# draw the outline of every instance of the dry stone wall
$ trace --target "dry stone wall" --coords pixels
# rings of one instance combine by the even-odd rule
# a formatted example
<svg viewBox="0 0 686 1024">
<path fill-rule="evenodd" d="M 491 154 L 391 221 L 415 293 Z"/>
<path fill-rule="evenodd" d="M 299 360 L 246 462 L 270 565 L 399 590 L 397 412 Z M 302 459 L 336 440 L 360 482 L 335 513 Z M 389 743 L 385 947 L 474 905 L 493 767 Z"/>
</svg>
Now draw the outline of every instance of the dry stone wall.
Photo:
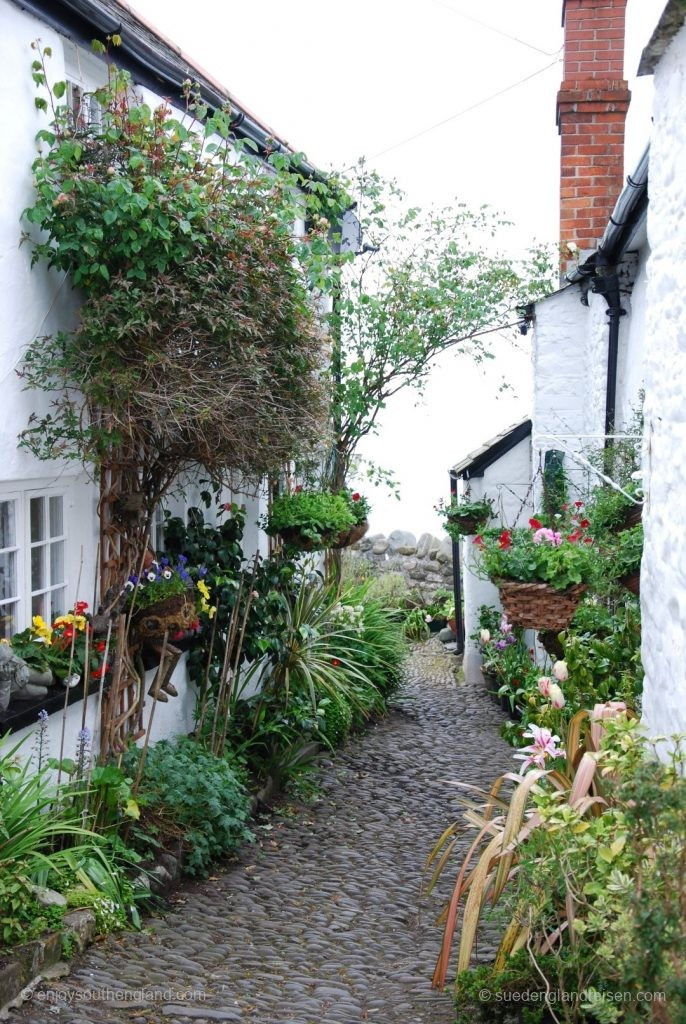
<svg viewBox="0 0 686 1024">
<path fill-rule="evenodd" d="M 383 534 L 368 535 L 352 548 L 349 557 L 353 559 L 363 559 L 372 564 L 375 572 L 399 572 L 405 577 L 410 587 L 419 593 L 424 601 L 430 600 L 437 589 L 452 589 L 453 573 L 452 541 L 447 537 L 440 539 L 428 533 L 422 534 L 418 540 L 414 534 L 401 530 L 394 530 L 387 536 Z"/>
</svg>

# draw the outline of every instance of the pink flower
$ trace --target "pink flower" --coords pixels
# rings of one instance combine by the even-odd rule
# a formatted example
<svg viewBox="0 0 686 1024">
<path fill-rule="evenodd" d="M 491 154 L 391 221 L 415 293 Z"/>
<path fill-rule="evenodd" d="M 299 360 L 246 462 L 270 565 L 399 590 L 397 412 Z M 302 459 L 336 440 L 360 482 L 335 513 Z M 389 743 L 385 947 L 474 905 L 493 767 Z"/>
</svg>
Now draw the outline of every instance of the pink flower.
<svg viewBox="0 0 686 1024">
<path fill-rule="evenodd" d="M 565 752 L 556 746 L 559 741 L 559 737 L 552 734 L 550 729 L 542 728 L 532 724 L 529 729 L 523 735 L 532 739 L 532 744 L 522 748 L 521 752 L 514 755 L 514 759 L 519 759 L 523 761 L 520 771 L 521 775 L 530 767 L 534 765 L 541 769 L 545 768 L 546 758 L 556 758 L 565 756 Z"/>
<path fill-rule="evenodd" d="M 562 542 L 562 538 L 560 533 L 548 528 L 541 528 L 534 533 L 533 538 L 533 543 L 540 544 L 544 542 L 549 543 L 553 546 L 558 547 Z"/>
<path fill-rule="evenodd" d="M 538 686 L 539 692 L 542 696 L 547 697 L 549 696 L 550 688 L 552 684 L 551 678 L 547 676 L 543 676 L 538 679 Z"/>
<path fill-rule="evenodd" d="M 561 688 L 555 683 L 551 683 L 548 695 L 553 708 L 560 709 L 565 706 L 565 698 Z"/>
<path fill-rule="evenodd" d="M 568 667 L 566 661 L 560 659 L 556 661 L 553 667 L 553 673 L 556 679 L 560 683 L 566 682 L 569 677 Z"/>
<path fill-rule="evenodd" d="M 513 627 L 508 621 L 504 614 L 501 619 L 500 626 L 500 631 L 505 634 L 511 633 Z"/>
</svg>

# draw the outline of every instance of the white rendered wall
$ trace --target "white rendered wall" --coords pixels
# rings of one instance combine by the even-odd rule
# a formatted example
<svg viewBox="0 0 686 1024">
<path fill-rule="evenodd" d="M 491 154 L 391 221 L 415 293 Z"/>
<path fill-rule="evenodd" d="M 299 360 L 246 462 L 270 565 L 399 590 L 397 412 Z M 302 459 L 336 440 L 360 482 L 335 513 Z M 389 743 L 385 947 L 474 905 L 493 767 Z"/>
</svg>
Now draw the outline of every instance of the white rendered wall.
<svg viewBox="0 0 686 1024">
<path fill-rule="evenodd" d="M 531 447 L 530 438 L 525 438 L 496 462 L 485 470 L 483 477 L 477 477 L 465 482 L 469 487 L 471 501 L 486 496 L 494 499 L 494 508 L 497 520 L 508 527 L 526 526 L 528 519 L 533 513 L 530 493 Z M 498 590 L 489 580 L 480 579 L 473 570 L 476 553 L 472 536 L 461 541 L 460 557 L 463 570 L 465 621 L 465 649 L 463 665 L 466 679 L 471 679 L 481 663 L 478 647 L 472 644 L 468 638 L 478 629 L 478 610 L 483 605 L 500 606 Z"/>
<path fill-rule="evenodd" d="M 686 212 L 686 28 L 680 29 L 655 71 L 654 135 L 651 142 L 648 229 L 649 247 L 646 324 L 646 375 L 644 483 L 646 491 L 644 514 L 645 545 L 641 577 L 643 636 L 642 655 L 646 673 L 642 713 L 650 734 L 686 733 L 686 239 L 684 220 Z"/>
<path fill-rule="evenodd" d="M 3 314 L 0 335 L 0 451 L 3 457 L 0 472 L 0 495 L 58 486 L 65 494 L 65 513 L 68 524 L 67 570 L 69 603 L 79 598 L 92 605 L 98 532 L 97 489 L 75 462 L 42 462 L 17 447 L 17 434 L 27 423 L 31 412 L 42 413 L 49 409 L 50 397 L 40 392 L 26 392 L 16 372 L 24 353 L 36 337 L 74 326 L 80 298 L 65 274 L 48 270 L 42 262 L 31 268 L 31 246 L 21 238 L 28 225 L 20 222 L 21 212 L 34 201 L 31 165 L 38 152 L 35 134 L 49 124 L 49 116 L 34 107 L 38 93 L 31 77 L 31 62 L 37 57 L 30 44 L 39 38 L 41 45 L 53 48 L 47 64 L 49 82 L 71 77 L 90 89 L 107 79 L 103 63 L 87 49 L 78 48 L 9 0 L 0 0 L 0 64 L 4 73 L 3 105 L 0 109 L 0 185 L 0 308 Z M 156 706 L 152 735 L 153 740 L 188 732 L 193 726 L 194 692 L 187 680 L 184 655 L 172 677 L 180 695 Z M 266 556 L 269 539 L 258 528 L 259 515 L 266 509 L 266 494 L 249 496 L 229 492 L 226 498 L 246 507 L 244 550 L 249 560 L 256 550 Z M 77 734 L 81 727 L 83 702 L 67 708 L 64 753 L 73 757 Z M 182 514 L 189 505 L 200 504 L 198 482 L 192 481 L 183 493 L 171 497 L 169 505 L 174 514 Z M 52 713 L 48 721 L 51 756 L 58 756 L 62 726 L 62 713 Z M 85 723 L 96 732 L 95 744 L 97 749 L 96 699 L 90 695 Z M 144 98 L 153 105 L 161 104 L 163 98 L 145 89 Z M 20 628 L 30 623 L 30 608 L 22 608 Z M 146 697 L 145 720 L 147 724 L 152 699 Z M 35 731 L 29 727 L 16 733 L 18 739 Z M 30 739 L 23 749 L 30 754 Z M 146 690 L 154 674 L 148 673 Z"/>
</svg>

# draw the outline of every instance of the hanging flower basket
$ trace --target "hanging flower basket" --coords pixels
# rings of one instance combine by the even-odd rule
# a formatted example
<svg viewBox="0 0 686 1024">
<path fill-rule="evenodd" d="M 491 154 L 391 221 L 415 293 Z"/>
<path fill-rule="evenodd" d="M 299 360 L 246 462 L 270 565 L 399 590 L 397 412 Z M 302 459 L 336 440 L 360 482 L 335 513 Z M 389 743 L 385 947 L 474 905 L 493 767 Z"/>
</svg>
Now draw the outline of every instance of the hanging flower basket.
<svg viewBox="0 0 686 1024">
<path fill-rule="evenodd" d="M 630 504 L 624 510 L 621 521 L 612 528 L 613 533 L 620 533 L 639 525 L 642 521 L 643 504 Z"/>
<path fill-rule="evenodd" d="M 536 583 L 507 580 L 498 580 L 497 584 L 504 613 L 511 624 L 522 628 L 560 632 L 568 626 L 586 589 L 586 584 L 575 584 L 563 590 L 557 590 L 546 583 Z"/>
<path fill-rule="evenodd" d="M 361 540 L 369 530 L 369 524 L 366 520 L 357 524 L 343 534 L 340 535 L 337 543 L 331 546 L 338 548 L 348 547 L 353 545 Z"/>
<path fill-rule="evenodd" d="M 638 569 L 620 578 L 619 582 L 628 590 L 638 597 L 640 597 L 640 566 Z"/>
<path fill-rule="evenodd" d="M 464 514 L 450 513 L 447 518 L 448 524 L 453 527 L 456 533 L 463 536 L 470 536 L 478 534 L 488 522 L 490 516 L 484 516 L 478 517 L 473 514 Z"/>
<path fill-rule="evenodd" d="M 558 631 L 554 630 L 540 630 L 538 633 L 538 639 L 540 643 L 549 655 L 557 660 L 562 660 L 564 657 L 564 649 L 562 644 L 559 639 Z"/>
<path fill-rule="evenodd" d="M 189 630 L 198 619 L 193 593 L 171 595 L 134 613 L 132 619 L 132 625 L 139 640 L 144 641 L 161 641 L 167 631 L 170 636 L 179 632 Z"/>
</svg>

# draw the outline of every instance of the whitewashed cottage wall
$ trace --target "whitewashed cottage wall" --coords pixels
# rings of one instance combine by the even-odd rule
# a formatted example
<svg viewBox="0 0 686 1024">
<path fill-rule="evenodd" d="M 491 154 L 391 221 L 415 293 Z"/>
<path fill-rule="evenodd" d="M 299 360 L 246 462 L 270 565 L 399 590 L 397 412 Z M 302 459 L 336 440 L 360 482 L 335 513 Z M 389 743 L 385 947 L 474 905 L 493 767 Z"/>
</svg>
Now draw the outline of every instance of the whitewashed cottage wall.
<svg viewBox="0 0 686 1024">
<path fill-rule="evenodd" d="M 648 263 L 646 330 L 646 443 L 644 461 L 646 500 L 644 512 L 645 546 L 641 577 L 643 629 L 642 657 L 646 673 L 643 708 L 644 719 L 651 734 L 686 733 L 686 230 L 683 223 L 686 215 L 686 26 L 673 39 L 655 71 L 654 129 L 651 144 L 648 234 L 651 253 Z"/>
<path fill-rule="evenodd" d="M 53 51 L 47 67 L 50 82 L 68 78 L 90 91 L 107 80 L 103 63 L 87 49 L 79 47 L 9 0 L 0 0 L 0 65 L 3 69 L 3 101 L 0 111 L 0 293 L 2 316 L 0 332 L 0 448 L 0 502 L 15 502 L 17 543 L 16 562 L 17 601 L 11 623 L 8 609 L 1 602 L 10 581 L 6 563 L 0 572 L 0 615 L 7 617 L 7 633 L 26 627 L 31 621 L 31 586 L 29 502 L 34 495 L 62 496 L 66 529 L 65 552 L 65 608 L 78 598 L 92 603 L 98 533 L 97 488 L 75 462 L 41 462 L 17 446 L 17 436 L 33 411 L 41 414 L 49 409 L 50 397 L 36 391 L 26 392 L 16 370 L 33 339 L 73 327 L 81 299 L 66 274 L 47 269 L 43 262 L 31 268 L 31 245 L 22 241 L 21 212 L 35 200 L 30 166 L 37 153 L 36 132 L 47 124 L 48 117 L 35 107 L 36 90 L 31 77 L 31 62 L 36 56 L 30 45 L 37 39 Z M 193 725 L 194 695 L 188 683 L 183 656 L 173 676 L 179 695 L 156 709 L 153 739 L 188 731 Z M 258 526 L 258 517 L 267 505 L 263 488 L 255 495 L 225 493 L 225 500 L 234 500 L 246 507 L 244 549 L 248 557 L 258 549 L 265 555 L 269 542 Z M 167 502 L 172 514 L 185 516 L 187 508 L 199 502 L 199 482 L 191 478 Z M 68 707 L 66 752 L 73 753 L 76 734 L 81 727 L 83 704 L 79 702 Z M 58 752 L 61 715 L 52 714 L 48 724 L 53 754 Z M 91 696 L 85 722 L 95 730 L 95 700 Z M 157 106 L 164 99 L 147 89 L 140 90 L 146 101 Z M 33 731 L 29 728 L 16 734 L 20 737 Z"/>
</svg>

